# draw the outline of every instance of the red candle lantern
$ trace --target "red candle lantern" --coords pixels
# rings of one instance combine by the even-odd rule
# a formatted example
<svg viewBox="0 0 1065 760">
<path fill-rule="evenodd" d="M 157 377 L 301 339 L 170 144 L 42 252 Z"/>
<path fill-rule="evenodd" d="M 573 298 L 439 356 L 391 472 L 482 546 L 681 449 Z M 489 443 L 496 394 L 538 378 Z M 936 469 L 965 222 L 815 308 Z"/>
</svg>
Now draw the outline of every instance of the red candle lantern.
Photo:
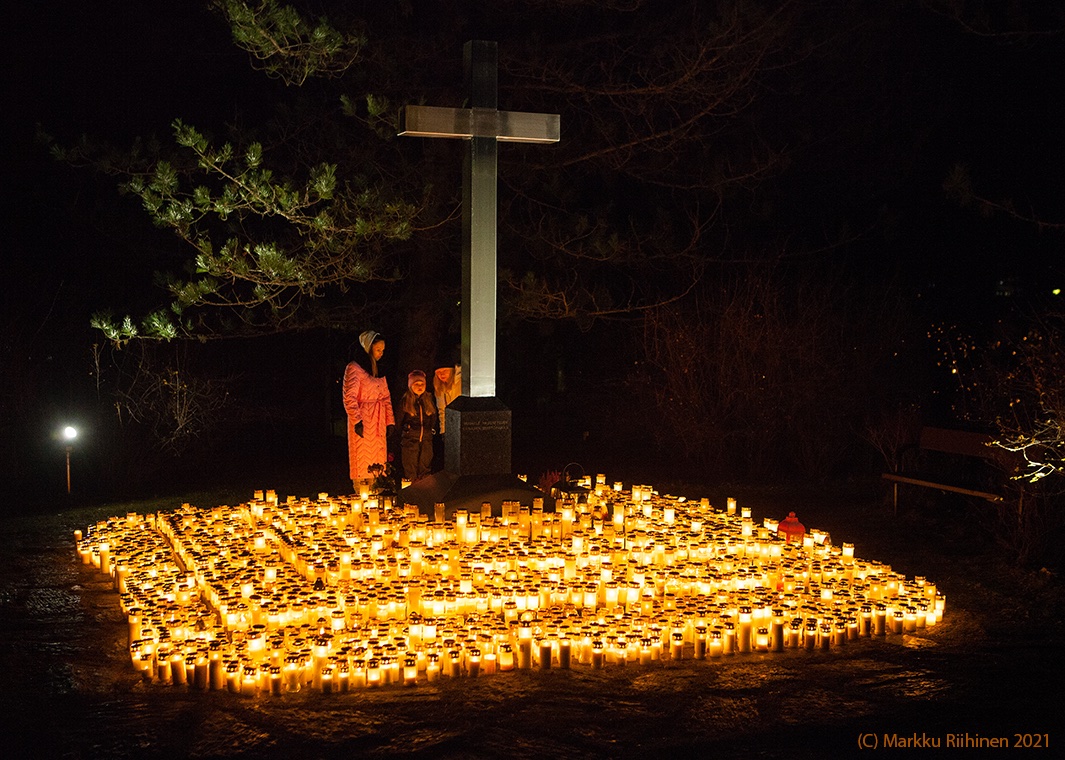
<svg viewBox="0 0 1065 760">
<path fill-rule="evenodd" d="M 789 516 L 780 522 L 778 528 L 778 533 L 783 535 L 787 543 L 795 542 L 801 544 L 806 531 L 804 525 L 798 521 L 795 512 L 789 512 Z"/>
</svg>

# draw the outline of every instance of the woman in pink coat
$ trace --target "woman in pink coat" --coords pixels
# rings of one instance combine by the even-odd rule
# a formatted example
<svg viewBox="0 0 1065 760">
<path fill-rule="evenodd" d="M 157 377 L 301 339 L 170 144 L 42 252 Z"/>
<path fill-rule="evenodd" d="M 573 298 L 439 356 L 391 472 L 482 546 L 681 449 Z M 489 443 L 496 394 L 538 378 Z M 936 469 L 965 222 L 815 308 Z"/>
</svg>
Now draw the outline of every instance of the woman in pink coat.
<svg viewBox="0 0 1065 760">
<path fill-rule="evenodd" d="M 347 416 L 347 427 L 350 476 L 357 490 L 359 483 L 371 480 L 369 468 L 372 464 L 388 465 L 387 441 L 394 423 L 393 409 L 386 378 L 378 374 L 378 363 L 383 355 L 385 347 L 384 338 L 377 332 L 371 330 L 360 334 L 359 341 L 362 351 L 356 351 L 356 358 L 346 366 L 343 384 L 343 401 Z"/>
</svg>

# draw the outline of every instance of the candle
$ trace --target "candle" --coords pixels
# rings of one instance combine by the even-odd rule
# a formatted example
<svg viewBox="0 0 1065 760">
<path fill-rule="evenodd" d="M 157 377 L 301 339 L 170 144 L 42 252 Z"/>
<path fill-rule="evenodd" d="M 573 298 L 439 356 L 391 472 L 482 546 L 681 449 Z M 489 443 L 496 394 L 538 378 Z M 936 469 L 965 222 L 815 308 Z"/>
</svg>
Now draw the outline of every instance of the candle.
<svg viewBox="0 0 1065 760">
<path fill-rule="evenodd" d="M 670 649 L 670 660 L 681 660 L 683 655 L 683 634 L 680 632 L 675 632 L 671 634 Z"/>
<path fill-rule="evenodd" d="M 206 690 L 208 687 L 208 658 L 202 651 L 194 657 L 194 673 L 192 681 L 193 687 L 199 690 Z"/>
<path fill-rule="evenodd" d="M 904 629 L 904 611 L 901 609 L 895 609 L 892 613 L 887 616 L 888 629 L 890 633 L 897 634 L 903 633 Z"/>
<path fill-rule="evenodd" d="M 165 648 L 161 648 L 157 653 L 154 677 L 163 684 L 168 684 L 172 683 L 171 679 L 172 673 L 171 674 L 170 654 L 169 650 Z"/>
<path fill-rule="evenodd" d="M 774 652 L 781 652 L 784 650 L 785 640 L 784 609 L 774 609 L 770 629 L 770 650 Z"/>
<path fill-rule="evenodd" d="M 222 654 L 219 642 L 212 642 L 209 652 L 209 663 L 208 667 L 209 677 L 209 685 L 211 690 L 220 690 L 225 688 L 226 680 L 226 673 L 222 659 Z"/>
<path fill-rule="evenodd" d="M 903 611 L 902 620 L 902 633 L 915 633 L 917 629 L 917 611 L 915 607 L 911 606 L 907 606 Z"/>
<path fill-rule="evenodd" d="M 541 669 L 545 670 L 550 669 L 552 661 L 552 642 L 548 639 L 542 639 L 539 643 L 539 664 Z"/>
<path fill-rule="evenodd" d="M 802 620 L 799 618 L 793 618 L 785 624 L 785 646 L 788 648 L 797 648 L 801 645 L 802 631 Z"/>
<path fill-rule="evenodd" d="M 322 693 L 327 694 L 333 693 L 334 669 L 330 666 L 326 666 L 321 669 L 320 674 L 320 686 Z"/>
<path fill-rule="evenodd" d="M 754 649 L 759 652 L 768 652 L 770 648 L 770 633 L 768 628 L 763 626 L 756 629 L 754 644 Z"/>
<path fill-rule="evenodd" d="M 736 630 L 736 644 L 737 650 L 741 653 L 747 653 L 751 651 L 752 645 L 752 609 L 747 606 L 739 607 L 738 618 L 738 624 Z"/>
<path fill-rule="evenodd" d="M 142 610 L 138 607 L 134 607 L 129 610 L 127 614 L 128 628 L 128 642 L 131 643 L 141 638 L 141 614 Z"/>
<path fill-rule="evenodd" d="M 583 501 L 563 499 L 556 514 L 508 501 L 496 517 L 487 509 L 458 513 L 450 523 L 441 504 L 437 523 L 388 497 L 261 498 L 244 505 L 198 510 L 186 505 L 172 513 L 107 519 L 78 538 L 78 557 L 109 572 L 120 593 L 133 666 L 154 684 L 229 689 L 229 664 L 238 663 L 237 692 L 267 693 L 313 687 L 333 693 L 366 686 L 415 685 L 421 678 L 489 675 L 519 668 L 607 667 L 684 658 L 686 645 L 697 660 L 741 652 L 840 647 L 853 638 L 890 632 L 912 633 L 941 621 L 944 598 L 926 578 L 907 580 L 884 565 L 853 558 L 853 546 L 833 547 L 825 531 L 812 530 L 808 547 L 785 543 L 772 529 L 772 519 L 756 522 L 749 507 L 716 513 L 707 501 L 660 496 L 651 486 L 636 485 L 631 501 L 605 488 Z"/>
<path fill-rule="evenodd" d="M 804 648 L 809 651 L 814 650 L 818 645 L 818 627 L 817 620 L 812 618 L 807 620 L 805 625 Z"/>
<path fill-rule="evenodd" d="M 871 605 L 865 604 L 860 607 L 860 612 L 858 620 L 858 635 L 862 637 L 869 637 L 872 633 L 872 609 Z"/>
<path fill-rule="evenodd" d="M 440 663 L 440 654 L 433 652 L 427 655 L 426 676 L 428 682 L 434 682 L 438 680 L 441 672 Z"/>
<path fill-rule="evenodd" d="M 101 543 L 99 546 L 99 559 L 101 572 L 106 575 L 110 575 L 110 547 L 108 543 Z"/>
<path fill-rule="evenodd" d="M 508 643 L 504 643 L 499 646 L 498 665 L 500 671 L 505 672 L 513 670 L 515 665 L 513 650 L 512 646 Z"/>
<path fill-rule="evenodd" d="M 818 636 L 817 643 L 819 648 L 825 650 L 829 649 L 831 647 L 833 640 L 833 627 L 831 623 L 827 622 L 823 622 L 818 628 Z"/>
<path fill-rule="evenodd" d="M 241 688 L 241 672 L 240 664 L 234 660 L 225 664 L 225 670 L 227 689 L 230 693 L 239 693 Z"/>
<path fill-rule="evenodd" d="M 286 657 L 283 672 L 283 678 L 285 691 L 292 693 L 300 691 L 299 677 L 301 668 L 299 658 L 294 655 Z"/>
<path fill-rule="evenodd" d="M 531 627 L 527 622 L 523 622 L 518 629 L 518 650 L 517 667 L 520 669 L 529 669 L 532 665 L 532 631 Z"/>
<path fill-rule="evenodd" d="M 350 678 L 350 689 L 356 689 L 366 688 L 369 685 L 366 663 L 360 660 L 353 664 L 352 672 Z"/>
<path fill-rule="evenodd" d="M 830 646 L 835 647 L 846 645 L 846 620 L 838 619 L 829 625 L 830 631 Z"/>
<path fill-rule="evenodd" d="M 885 635 L 886 631 L 886 626 L 887 610 L 885 606 L 881 604 L 876 607 L 873 620 L 873 634 L 878 636 Z"/>
<path fill-rule="evenodd" d="M 722 651 L 724 655 L 730 655 L 736 653 L 736 637 L 734 624 L 730 621 L 726 621 L 724 625 L 724 635 Z"/>
<path fill-rule="evenodd" d="M 403 674 L 403 683 L 407 686 L 412 686 L 416 684 L 418 675 L 417 660 L 415 657 L 408 657 L 404 659 Z"/>
<path fill-rule="evenodd" d="M 169 665 L 170 669 L 170 680 L 175 685 L 187 685 L 188 682 L 184 655 L 176 650 L 170 657 Z"/>
<path fill-rule="evenodd" d="M 366 662 L 366 683 L 368 687 L 373 688 L 381 687 L 382 681 L 381 661 L 377 658 L 372 658 Z"/>
<path fill-rule="evenodd" d="M 258 667 L 249 663 L 240 668 L 239 663 L 233 663 L 236 670 L 239 670 L 239 679 L 234 679 L 238 681 L 239 693 L 245 696 L 256 696 L 258 692 L 259 676 Z"/>
<path fill-rule="evenodd" d="M 723 653 L 723 633 L 722 629 L 716 627 L 710 633 L 708 648 L 708 654 L 710 658 L 719 658 Z"/>
</svg>

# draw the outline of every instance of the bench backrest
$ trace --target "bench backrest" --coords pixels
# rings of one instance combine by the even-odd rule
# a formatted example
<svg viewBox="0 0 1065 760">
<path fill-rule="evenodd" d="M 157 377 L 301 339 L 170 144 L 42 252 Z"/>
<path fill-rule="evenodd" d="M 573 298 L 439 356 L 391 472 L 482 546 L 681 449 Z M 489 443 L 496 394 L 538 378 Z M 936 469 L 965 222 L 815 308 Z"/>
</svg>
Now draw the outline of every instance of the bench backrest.
<svg viewBox="0 0 1065 760">
<path fill-rule="evenodd" d="M 996 458 L 996 451 L 988 445 L 994 439 L 990 435 L 965 431 L 932 427 L 922 427 L 920 434 L 919 448 L 927 450 L 931 450 L 986 459 Z"/>
<path fill-rule="evenodd" d="M 923 427 L 920 433 L 919 448 L 934 451 L 983 459 L 1009 472 L 1015 471 L 1024 466 L 1024 458 L 1022 454 L 1005 449 L 1000 446 L 988 445 L 996 438 L 987 434 L 932 427 Z"/>
</svg>

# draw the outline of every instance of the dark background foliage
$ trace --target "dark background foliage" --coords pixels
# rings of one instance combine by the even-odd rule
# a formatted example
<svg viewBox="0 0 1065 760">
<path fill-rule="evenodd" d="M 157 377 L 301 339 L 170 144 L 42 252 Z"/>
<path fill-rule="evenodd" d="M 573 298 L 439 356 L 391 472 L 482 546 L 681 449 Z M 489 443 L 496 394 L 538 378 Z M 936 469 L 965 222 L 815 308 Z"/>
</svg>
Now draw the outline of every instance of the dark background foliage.
<svg viewBox="0 0 1065 760">
<path fill-rule="evenodd" d="M 87 496 L 159 490 L 172 482 L 280 479 L 305 470 L 343 486 L 344 458 L 338 379 L 361 331 L 372 326 L 389 337 L 386 367 L 395 392 L 411 368 L 427 369 L 457 341 L 460 144 L 394 138 L 388 121 L 402 102 L 462 105 L 461 45 L 474 37 L 500 42 L 500 108 L 562 113 L 563 138 L 558 147 L 500 147 L 500 397 L 514 410 L 515 467 L 533 475 L 577 461 L 586 469 L 715 481 L 825 481 L 875 475 L 886 465 L 874 445 L 908 413 L 920 422 L 990 429 L 997 422 L 992 404 L 959 410 L 961 394 L 928 333 L 944 329 L 951 340 L 994 341 L 996 324 L 1030 324 L 1032 315 L 1060 312 L 1061 259 L 1062 105 L 1047 83 L 1063 61 L 1062 22 L 1052 3 L 954 5 L 950 2 L 681 3 L 547 1 L 532 3 L 299 3 L 299 10 L 365 36 L 361 60 L 342 74 L 291 86 L 254 69 L 219 14 L 193 4 L 126 3 L 62 9 L 19 7 L 5 31 L 10 106 L 5 115 L 4 237 L 2 466 L 19 500 L 62 492 L 63 447 L 53 434 L 67 420 L 83 428 L 72 459 L 78 491 Z M 333 162 L 349 189 L 376 188 L 417 208 L 413 234 L 375 247 L 383 278 L 325 288 L 291 312 L 259 310 L 255 327 L 204 308 L 189 309 L 212 339 L 114 345 L 88 323 L 102 309 L 139 318 L 168 303 L 154 273 L 191 278 L 189 248 L 166 228 L 156 227 L 124 183 L 162 157 L 182 160 L 169 125 L 177 119 L 241 150 L 257 140 L 277 176 L 304 176 L 316 162 Z M 965 368 L 985 388 L 1003 381 L 982 361 Z M 35 136 L 39 128 L 74 159 L 56 163 Z M 248 219 L 243 232 L 298 238 Z M 380 98 L 381 118 L 367 105 L 366 92 Z M 989 394 L 1009 398 L 1008 382 Z"/>
</svg>

